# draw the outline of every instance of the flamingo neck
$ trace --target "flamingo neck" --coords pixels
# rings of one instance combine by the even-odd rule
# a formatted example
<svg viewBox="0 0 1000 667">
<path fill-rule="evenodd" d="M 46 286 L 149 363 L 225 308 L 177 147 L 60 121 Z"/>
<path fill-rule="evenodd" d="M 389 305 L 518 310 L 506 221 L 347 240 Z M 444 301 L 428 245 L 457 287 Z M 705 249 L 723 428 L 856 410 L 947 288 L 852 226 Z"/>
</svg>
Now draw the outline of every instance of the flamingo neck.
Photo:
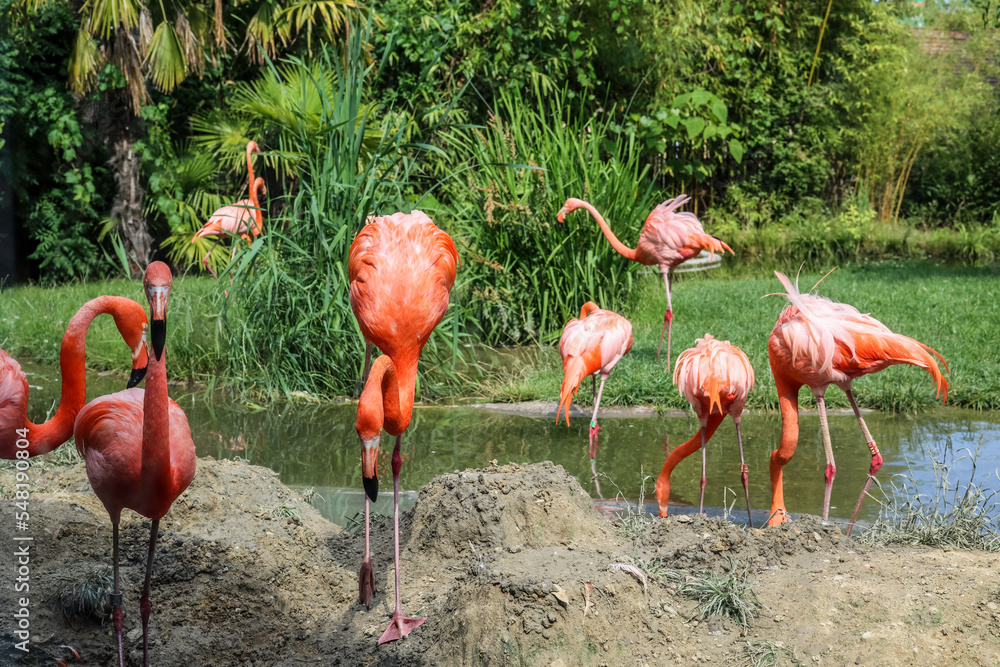
<svg viewBox="0 0 1000 667">
<path fill-rule="evenodd" d="M 253 168 L 252 155 L 252 151 L 248 145 L 246 153 L 248 176 L 248 190 L 250 193 L 251 200 L 255 199 L 253 194 L 254 188 L 255 176 Z"/>
<path fill-rule="evenodd" d="M 166 357 L 166 349 L 158 360 L 151 351 L 149 357 L 143 405 L 141 477 L 144 490 L 154 498 L 158 497 L 169 486 L 171 476 L 169 430 L 169 401 L 165 363 Z"/>
<path fill-rule="evenodd" d="M 604 235 L 608 240 L 614 249 L 620 254 L 630 260 L 637 260 L 637 249 L 629 248 L 619 241 L 606 222 L 603 217 L 594 206 L 587 202 L 581 200 L 582 206 L 592 215 L 599 225 Z"/>
<path fill-rule="evenodd" d="M 255 227 L 252 231 L 255 236 L 260 234 L 262 226 L 262 213 L 259 201 L 258 194 L 259 186 L 255 178 L 251 183 L 249 198 L 254 208 L 252 212 L 253 218 L 255 221 Z"/>
<path fill-rule="evenodd" d="M 398 365 L 387 355 L 381 355 L 372 365 L 368 379 L 359 402 L 356 425 L 356 430 L 361 438 L 367 440 L 377 436 L 383 427 L 391 435 L 396 436 L 401 435 L 409 425 L 413 410 L 417 364 L 415 360 L 402 359 Z"/>
<path fill-rule="evenodd" d="M 60 402 L 54 415 L 42 424 L 34 424 L 25 419 L 28 428 L 29 452 L 31 456 L 47 453 L 57 448 L 71 436 L 77 414 L 86 403 L 86 383 L 85 350 L 86 335 L 91 323 L 99 314 L 110 313 L 117 319 L 127 299 L 123 297 L 101 296 L 85 303 L 70 320 L 62 340 L 60 354 L 60 366 L 62 381 Z"/>
</svg>

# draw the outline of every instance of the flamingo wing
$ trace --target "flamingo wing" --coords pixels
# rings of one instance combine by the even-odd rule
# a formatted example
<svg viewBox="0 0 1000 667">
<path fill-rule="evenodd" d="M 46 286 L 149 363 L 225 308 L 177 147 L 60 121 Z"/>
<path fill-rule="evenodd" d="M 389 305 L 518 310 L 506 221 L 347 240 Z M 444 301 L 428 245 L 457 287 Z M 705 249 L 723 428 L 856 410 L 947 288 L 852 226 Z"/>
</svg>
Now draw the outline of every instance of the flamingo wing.
<svg viewBox="0 0 1000 667">
<path fill-rule="evenodd" d="M 712 413 L 727 414 L 740 414 L 745 404 L 749 393 L 754 386 L 755 376 L 749 360 L 741 350 L 727 341 L 720 341 L 707 333 L 704 338 L 697 340 L 696 347 L 683 351 L 677 361 L 673 379 L 679 391 L 693 407 L 700 418 Z"/>
<path fill-rule="evenodd" d="M 239 201 L 234 204 L 221 207 L 214 212 L 206 223 L 195 235 L 195 239 L 207 236 L 221 236 L 226 234 L 235 235 L 247 234 L 248 229 L 247 222 L 252 219 L 255 208 L 253 203 L 248 199 Z"/>
<path fill-rule="evenodd" d="M 720 240 L 706 233 L 699 219 L 691 212 L 675 210 L 690 199 L 685 194 L 666 201 L 656 207 L 647 218 L 641 234 L 638 246 L 641 251 L 655 258 L 658 265 L 674 266 L 697 255 L 703 248 L 711 253 L 728 251 L 732 252 L 731 248 Z"/>
<path fill-rule="evenodd" d="M 364 337 L 392 358 L 404 351 L 413 352 L 413 340 L 418 341 L 416 353 L 420 351 L 434 328 L 443 318 L 448 306 L 449 292 L 454 283 L 458 261 L 457 250 L 452 239 L 421 211 L 415 210 L 408 214 L 398 213 L 388 216 L 371 218 L 352 243 L 349 255 L 350 302 Z"/>
</svg>

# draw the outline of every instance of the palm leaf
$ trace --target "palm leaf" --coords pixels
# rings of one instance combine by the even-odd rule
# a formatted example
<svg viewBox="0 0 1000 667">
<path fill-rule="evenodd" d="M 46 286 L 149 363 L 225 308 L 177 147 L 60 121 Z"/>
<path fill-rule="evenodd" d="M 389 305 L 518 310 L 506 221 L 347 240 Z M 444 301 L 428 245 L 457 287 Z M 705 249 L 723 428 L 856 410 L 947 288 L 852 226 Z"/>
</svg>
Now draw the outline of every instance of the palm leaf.
<svg viewBox="0 0 1000 667">
<path fill-rule="evenodd" d="M 183 44 L 177 31 L 173 25 L 166 21 L 162 21 L 156 28 L 149 45 L 149 52 L 146 63 L 151 80 L 164 92 L 169 93 L 185 78 L 187 68 Z"/>
<path fill-rule="evenodd" d="M 93 35 L 108 39 L 119 29 L 130 30 L 138 25 L 141 3 L 130 0 L 88 0 L 81 9 L 81 16 L 89 16 L 88 28 Z"/>
<path fill-rule="evenodd" d="M 68 74 L 70 86 L 75 93 L 82 94 L 88 92 L 96 81 L 98 70 L 103 59 L 96 41 L 85 29 L 79 29 L 69 58 L 68 69 Z"/>
</svg>

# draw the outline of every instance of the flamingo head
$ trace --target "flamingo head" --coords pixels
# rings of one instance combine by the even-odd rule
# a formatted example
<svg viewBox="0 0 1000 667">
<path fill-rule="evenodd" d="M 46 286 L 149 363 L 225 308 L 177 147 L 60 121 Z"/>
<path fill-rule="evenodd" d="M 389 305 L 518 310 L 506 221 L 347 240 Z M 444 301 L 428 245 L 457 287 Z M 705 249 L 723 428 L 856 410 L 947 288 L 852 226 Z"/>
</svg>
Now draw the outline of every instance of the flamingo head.
<svg viewBox="0 0 1000 667">
<path fill-rule="evenodd" d="M 150 306 L 152 318 L 151 335 L 152 348 L 157 360 L 161 359 L 165 343 L 166 329 L 166 307 L 172 285 L 172 276 L 169 268 L 164 262 L 156 261 L 148 265 L 144 278 L 144 287 Z"/>
<path fill-rule="evenodd" d="M 380 433 L 376 433 L 374 437 L 367 439 L 361 436 L 362 446 L 362 462 L 363 484 L 366 494 L 373 503 L 377 500 L 378 491 L 377 462 L 379 450 L 380 439 Z"/>
<path fill-rule="evenodd" d="M 120 333 L 132 352 L 132 370 L 127 385 L 127 389 L 137 386 L 145 376 L 148 365 L 147 336 L 148 326 L 146 312 L 141 305 L 131 300 L 127 300 L 125 308 L 121 311 L 114 313 L 115 323 Z"/>
<path fill-rule="evenodd" d="M 254 182 L 254 190 L 259 194 L 267 195 L 267 189 L 264 178 L 260 177 L 257 177 Z"/>
<path fill-rule="evenodd" d="M 253 153 L 259 153 L 261 152 L 256 142 L 251 140 L 247 143 L 246 150 L 248 157 Z"/>
<path fill-rule="evenodd" d="M 568 198 L 560 210 L 557 215 L 557 221 L 561 224 L 565 222 L 565 216 L 579 208 L 583 207 L 584 203 L 582 200 L 574 198 Z"/>
</svg>

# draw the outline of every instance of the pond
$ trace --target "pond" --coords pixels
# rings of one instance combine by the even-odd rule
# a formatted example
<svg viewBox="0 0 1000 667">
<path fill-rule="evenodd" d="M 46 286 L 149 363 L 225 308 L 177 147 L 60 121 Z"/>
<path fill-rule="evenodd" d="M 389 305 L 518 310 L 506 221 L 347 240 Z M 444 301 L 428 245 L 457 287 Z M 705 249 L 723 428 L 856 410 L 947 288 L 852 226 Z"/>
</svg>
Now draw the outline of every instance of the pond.
<svg viewBox="0 0 1000 667">
<path fill-rule="evenodd" d="M 300 491 L 312 487 L 318 495 L 312 502 L 327 518 L 342 525 L 363 508 L 359 441 L 354 429 L 356 404 L 277 403 L 267 408 L 231 402 L 220 393 L 174 385 L 169 392 L 187 413 L 199 457 L 243 458 L 276 471 L 285 484 Z M 565 467 L 597 499 L 587 452 L 589 417 L 572 418 L 569 427 L 551 418 L 501 414 L 470 407 L 417 407 L 403 441 L 401 484 L 404 507 L 412 504 L 420 487 L 439 474 L 489 465 L 491 461 L 528 463 L 549 460 Z M 912 477 L 920 493 L 933 496 L 940 462 L 948 463 L 950 484 L 965 485 L 974 469 L 970 456 L 978 450 L 974 480 L 988 489 L 1000 490 L 1000 414 L 942 408 L 917 415 L 866 414 L 865 419 L 886 461 L 877 478 L 889 494 L 904 473 Z M 636 502 L 643 487 L 647 511 L 656 512 L 653 488 L 668 449 L 686 442 L 698 429 L 696 417 L 692 415 L 633 418 L 601 418 L 600 448 L 596 465 L 604 498 Z M 821 513 L 825 462 L 818 415 L 804 411 L 800 418 L 800 443 L 784 474 L 786 505 L 792 515 Z M 853 414 L 836 413 L 829 420 L 837 471 L 831 503 L 831 518 L 848 520 L 867 474 L 870 455 Z M 739 493 L 731 512 L 732 520 L 745 519 L 739 473 L 739 453 L 732 421 L 727 419 L 707 446 L 706 512 L 723 515 Z M 770 504 L 769 457 L 780 435 L 780 416 L 775 413 L 745 413 L 741 424 L 750 475 L 750 494 L 755 523 L 766 520 Z M 698 512 L 700 452 L 681 462 L 672 475 L 671 513 Z M 54 410 L 59 390 L 57 370 L 30 364 L 23 364 L 31 386 L 30 416 L 40 421 Z M 382 489 L 373 511 L 392 514 L 390 461 L 393 439 L 384 433 L 378 471 Z M 124 388 L 123 377 L 91 374 L 88 379 L 89 398 Z M 878 504 L 868 499 L 859 517 L 868 521 L 877 515 Z"/>
</svg>

